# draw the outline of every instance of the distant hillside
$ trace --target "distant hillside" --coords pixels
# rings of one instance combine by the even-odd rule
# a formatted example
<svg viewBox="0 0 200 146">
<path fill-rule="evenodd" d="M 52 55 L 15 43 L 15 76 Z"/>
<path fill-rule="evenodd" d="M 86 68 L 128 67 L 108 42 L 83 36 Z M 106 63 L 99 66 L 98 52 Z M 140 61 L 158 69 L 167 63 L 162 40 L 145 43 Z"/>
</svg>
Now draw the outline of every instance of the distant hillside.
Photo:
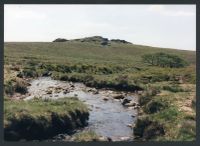
<svg viewBox="0 0 200 146">
<path fill-rule="evenodd" d="M 40 59 L 41 61 L 50 62 L 64 63 L 77 62 L 99 64 L 110 63 L 118 65 L 125 65 L 125 64 L 133 66 L 141 66 L 145 65 L 141 61 L 141 56 L 145 54 L 151 53 L 162 52 L 174 54 L 182 57 L 186 59 L 189 63 L 196 64 L 196 51 L 188 51 L 172 49 L 153 47 L 132 44 L 123 40 L 111 40 L 98 36 L 93 37 L 88 37 L 80 39 L 69 40 L 64 42 L 55 42 L 57 41 L 51 42 L 13 42 L 5 43 L 4 50 L 5 54 L 5 58 L 13 61 L 14 62 L 18 59 L 22 60 L 30 58 Z M 63 41 L 60 38 L 59 41 Z"/>
</svg>

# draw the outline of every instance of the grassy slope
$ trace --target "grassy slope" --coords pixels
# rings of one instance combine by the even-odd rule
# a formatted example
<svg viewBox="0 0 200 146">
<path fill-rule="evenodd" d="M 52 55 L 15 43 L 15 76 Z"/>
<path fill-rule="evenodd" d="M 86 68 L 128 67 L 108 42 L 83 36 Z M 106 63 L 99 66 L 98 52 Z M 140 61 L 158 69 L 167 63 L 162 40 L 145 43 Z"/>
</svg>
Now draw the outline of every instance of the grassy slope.
<svg viewBox="0 0 200 146">
<path fill-rule="evenodd" d="M 195 124 L 195 111 L 191 105 L 192 100 L 195 99 L 195 84 L 196 74 L 195 72 L 196 56 L 194 51 L 185 51 L 170 49 L 157 48 L 145 46 L 126 44 L 127 45 L 113 43 L 109 46 L 102 46 L 97 44 L 76 42 L 71 42 L 53 43 L 49 42 L 37 43 L 5 43 L 5 68 L 6 72 L 5 77 L 5 81 L 16 76 L 15 69 L 9 69 L 13 66 L 19 65 L 22 71 L 24 66 L 29 66 L 28 62 L 41 62 L 45 64 L 51 64 L 69 66 L 79 64 L 82 69 L 84 65 L 92 65 L 91 69 L 86 69 L 83 71 L 72 70 L 72 72 L 57 72 L 55 76 L 58 74 L 58 80 L 63 76 L 69 80 L 83 81 L 83 82 L 92 84 L 93 85 L 97 84 L 105 86 L 106 85 L 114 85 L 125 82 L 129 86 L 136 83 L 142 86 L 146 90 L 158 89 L 161 92 L 157 95 L 151 96 L 149 102 L 153 99 L 159 102 L 167 102 L 169 107 L 175 107 L 173 108 L 166 108 L 154 113 L 143 112 L 143 116 L 147 117 L 154 121 L 158 121 L 164 128 L 165 132 L 165 136 L 157 137 L 153 140 L 191 140 L 195 139 L 194 122 Z M 154 67 L 148 66 L 141 61 L 141 55 L 156 52 L 162 52 L 176 54 L 186 59 L 191 65 L 188 67 L 176 69 Z M 113 72 L 110 73 L 103 73 L 102 70 L 95 69 L 105 67 Z M 192 88 L 186 92 L 182 88 L 191 84 Z M 140 109 L 149 109 L 146 107 L 148 103 L 147 103 Z M 192 127 L 187 124 L 192 122 Z M 183 80 L 180 84 L 180 76 Z M 175 84 L 178 87 L 170 87 Z M 141 69 L 136 71 L 135 67 Z M 165 88 L 162 86 L 171 86 L 169 87 Z M 173 118 L 173 114 L 175 114 L 175 119 Z M 88 76 L 93 77 L 88 79 Z M 167 119 L 167 122 L 162 122 Z"/>
<path fill-rule="evenodd" d="M 145 53 L 149 53 L 160 52 L 162 48 L 156 48 L 144 46 L 127 44 L 127 45 L 112 43 L 111 46 L 104 46 L 96 44 L 91 43 L 71 42 L 48 43 L 46 42 L 44 43 L 5 43 L 5 53 L 6 59 L 13 61 L 19 60 L 23 60 L 29 57 L 33 57 L 42 61 L 54 63 L 56 62 L 61 63 L 70 63 L 77 62 L 101 64 L 105 63 L 119 65 L 124 65 L 124 63 L 127 65 L 143 65 L 140 63 L 141 59 L 140 56 Z M 163 51 L 170 53 L 177 54 L 184 57 L 191 62 L 195 64 L 195 52 L 189 51 L 181 51 L 170 49 L 166 49 Z"/>
</svg>

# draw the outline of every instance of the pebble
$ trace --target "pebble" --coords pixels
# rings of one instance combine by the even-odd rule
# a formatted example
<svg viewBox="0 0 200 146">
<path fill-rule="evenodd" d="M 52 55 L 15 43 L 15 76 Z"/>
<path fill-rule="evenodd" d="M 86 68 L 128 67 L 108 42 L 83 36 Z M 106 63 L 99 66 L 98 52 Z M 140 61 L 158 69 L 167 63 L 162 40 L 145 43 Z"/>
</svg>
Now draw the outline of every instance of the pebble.
<svg viewBox="0 0 200 146">
<path fill-rule="evenodd" d="M 127 127 L 133 128 L 133 125 L 131 124 L 127 124 Z"/>
<path fill-rule="evenodd" d="M 120 140 L 125 141 L 129 140 L 131 138 L 129 137 L 120 137 Z"/>
</svg>

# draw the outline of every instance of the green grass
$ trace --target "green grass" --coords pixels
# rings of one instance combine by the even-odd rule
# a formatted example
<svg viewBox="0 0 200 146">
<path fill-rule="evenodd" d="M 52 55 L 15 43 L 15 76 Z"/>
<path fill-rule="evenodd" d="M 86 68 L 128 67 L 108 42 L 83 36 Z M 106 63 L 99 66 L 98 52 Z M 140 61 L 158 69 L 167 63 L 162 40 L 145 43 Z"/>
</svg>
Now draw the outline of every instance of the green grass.
<svg viewBox="0 0 200 146">
<path fill-rule="evenodd" d="M 180 104 L 182 105 L 186 99 L 191 98 L 189 93 L 179 92 L 181 93 L 172 92 L 168 92 L 164 94 L 166 95 L 159 95 L 149 96 L 148 101 L 147 99 L 145 103 L 142 104 L 141 110 L 144 112 L 139 116 L 135 126 L 134 129 L 135 136 L 139 137 L 139 139 L 151 140 L 156 141 L 193 141 L 195 140 L 196 132 L 196 128 L 195 124 L 196 122 L 195 111 L 192 106 L 193 106 L 191 102 L 191 111 L 188 113 L 180 109 Z M 164 135 L 160 135 L 161 130 L 163 129 L 164 131 Z M 140 98 L 144 98 L 146 96 L 142 95 Z M 161 125 L 158 128 L 157 125 Z M 157 131 L 157 133 L 155 132 L 153 131 Z M 162 90 L 161 93 L 163 92 Z"/>
<path fill-rule="evenodd" d="M 5 140 L 17 140 L 24 139 L 29 140 L 38 139 L 40 140 L 52 137 L 53 136 L 62 132 L 68 133 L 78 127 L 84 127 L 87 122 L 89 114 L 88 109 L 83 103 L 76 98 L 62 98 L 64 99 L 52 100 L 48 100 L 36 99 L 28 101 L 18 100 L 12 100 L 8 99 L 4 100 L 4 122 Z"/>
</svg>

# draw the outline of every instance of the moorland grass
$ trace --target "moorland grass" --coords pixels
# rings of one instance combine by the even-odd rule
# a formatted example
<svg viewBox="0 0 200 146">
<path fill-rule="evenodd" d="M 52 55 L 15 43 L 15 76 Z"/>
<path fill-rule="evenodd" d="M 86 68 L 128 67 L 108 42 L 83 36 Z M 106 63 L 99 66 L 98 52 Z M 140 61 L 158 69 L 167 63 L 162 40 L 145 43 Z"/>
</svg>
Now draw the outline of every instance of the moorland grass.
<svg viewBox="0 0 200 146">
<path fill-rule="evenodd" d="M 4 102 L 4 124 L 5 140 L 18 140 L 22 139 L 31 140 L 38 139 L 36 140 L 41 140 L 53 137 L 57 134 L 64 132 L 65 133 L 69 133 L 76 128 L 86 126 L 89 115 L 88 108 L 80 101 L 76 98 L 66 98 L 55 100 L 48 100 L 36 99 L 27 101 L 19 100 L 12 100 L 7 98 Z"/>
</svg>

